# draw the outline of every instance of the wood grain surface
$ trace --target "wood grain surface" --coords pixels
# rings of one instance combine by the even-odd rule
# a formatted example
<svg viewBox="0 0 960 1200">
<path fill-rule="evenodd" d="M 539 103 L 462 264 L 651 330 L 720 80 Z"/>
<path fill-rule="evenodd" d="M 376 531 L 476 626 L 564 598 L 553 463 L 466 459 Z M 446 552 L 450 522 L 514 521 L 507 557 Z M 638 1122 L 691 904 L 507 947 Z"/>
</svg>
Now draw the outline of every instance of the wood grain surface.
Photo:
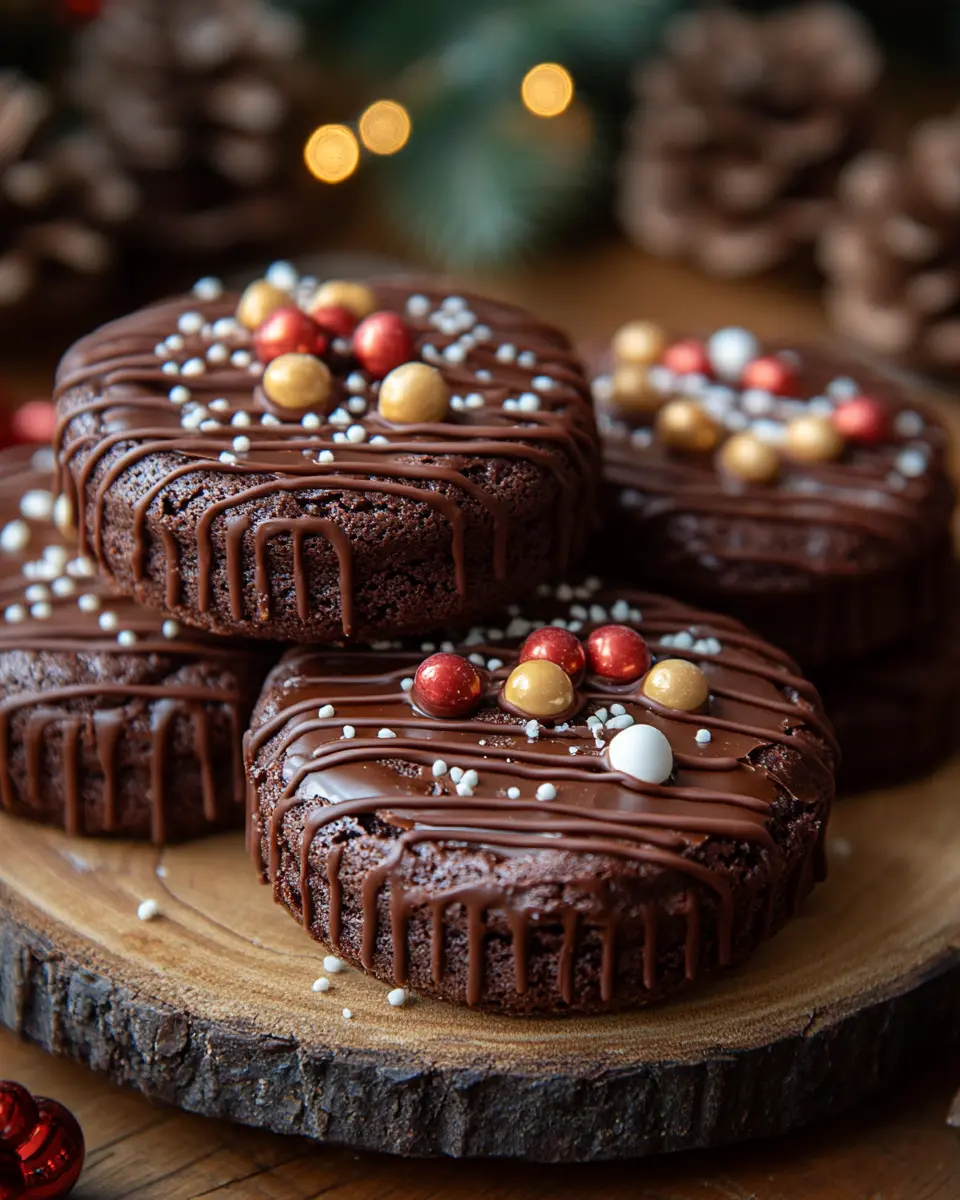
<svg viewBox="0 0 960 1200">
<path fill-rule="evenodd" d="M 637 1164 L 550 1167 L 505 1163 L 420 1162 L 313 1147 L 297 1139 L 283 1138 L 174 1112 L 112 1087 L 80 1067 L 44 1055 L 0 1031 L 0 1075 L 16 1077 L 73 1105 L 84 1126 L 90 1148 L 89 1165 L 77 1193 L 81 1200 L 132 1196 L 177 1198 L 214 1194 L 235 1197 L 393 1196 L 419 1200 L 426 1197 L 613 1196 L 690 1200 L 694 1197 L 769 1200 L 822 1197 L 826 1200 L 905 1200 L 960 1197 L 960 1143 L 943 1122 L 950 1096 L 960 1078 L 960 1060 L 947 1053 L 917 1063 L 913 1087 L 841 1120 L 824 1123 L 799 1134 L 746 1147 L 673 1156 Z M 630 315 L 653 315 L 676 327 L 743 323 L 763 334 L 797 341 L 820 335 L 825 327 L 810 279 L 788 275 L 737 285 L 707 282 L 683 269 L 651 261 L 614 241 L 508 278 L 476 281 L 503 296 L 527 303 L 586 337 L 605 334 Z M 6 369 L 14 376 L 14 394 L 26 397 L 42 387 L 49 364 L 32 360 Z M 908 881 L 899 871 L 891 877 L 866 872 L 861 883 L 867 892 L 850 897 L 865 908 L 885 890 L 895 895 Z M 952 916 L 945 898 L 945 921 Z"/>
</svg>

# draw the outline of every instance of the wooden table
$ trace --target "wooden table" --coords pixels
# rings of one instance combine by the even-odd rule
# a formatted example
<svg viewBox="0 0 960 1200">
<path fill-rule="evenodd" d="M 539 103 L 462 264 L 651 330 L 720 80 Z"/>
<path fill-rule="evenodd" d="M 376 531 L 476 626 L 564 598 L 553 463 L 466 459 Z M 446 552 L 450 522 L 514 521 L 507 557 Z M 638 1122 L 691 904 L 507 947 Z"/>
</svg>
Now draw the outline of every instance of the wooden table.
<svg viewBox="0 0 960 1200">
<path fill-rule="evenodd" d="M 643 1200 L 953 1200 L 960 1196 L 960 1138 L 943 1123 L 951 1095 L 960 1083 L 960 1058 L 918 1066 L 917 1076 L 900 1092 L 831 1124 L 767 1143 L 626 1165 L 558 1167 L 509 1163 L 398 1160 L 321 1148 L 168 1110 L 108 1086 L 76 1065 L 49 1058 L 0 1030 L 0 1077 L 15 1078 L 70 1105 L 83 1125 L 88 1143 L 88 1165 L 75 1194 L 79 1200 L 180 1200 L 209 1195 L 247 1200 L 302 1200 L 331 1194 L 353 1200 L 369 1197 L 421 1200 L 441 1196 L 461 1200 L 599 1196 Z M 736 285 L 707 282 L 684 269 L 651 261 L 613 240 L 513 275 L 476 281 L 492 291 L 527 304 L 583 337 L 602 336 L 631 315 L 652 316 L 678 328 L 741 323 L 765 335 L 800 341 L 826 332 L 814 281 L 800 272 Z M 39 393 L 53 363 L 31 361 L 2 368 L 17 400 Z"/>
</svg>

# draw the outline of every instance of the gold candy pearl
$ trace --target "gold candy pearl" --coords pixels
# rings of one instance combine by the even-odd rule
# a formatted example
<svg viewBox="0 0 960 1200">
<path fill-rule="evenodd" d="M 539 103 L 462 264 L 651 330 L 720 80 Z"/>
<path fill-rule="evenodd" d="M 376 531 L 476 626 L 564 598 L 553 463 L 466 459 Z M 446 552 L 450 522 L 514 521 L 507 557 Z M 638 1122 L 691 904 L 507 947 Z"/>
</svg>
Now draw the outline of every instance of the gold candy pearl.
<svg viewBox="0 0 960 1200">
<path fill-rule="evenodd" d="M 254 330 L 276 310 L 281 307 L 290 306 L 292 301 L 288 293 L 264 280 L 257 280 L 249 285 L 242 294 L 235 313 L 237 321 L 247 329 Z"/>
<path fill-rule="evenodd" d="M 614 357 L 618 364 L 652 365 L 660 359 L 667 345 L 666 332 L 659 326 L 649 321 L 635 320 L 627 323 L 620 327 L 614 335 L 611 344 Z"/>
<path fill-rule="evenodd" d="M 745 432 L 732 436 L 722 447 L 719 454 L 720 467 L 728 474 L 741 481 L 760 484 L 772 482 L 779 473 L 780 459 L 776 449 L 753 434 Z"/>
<path fill-rule="evenodd" d="M 812 414 L 795 417 L 789 422 L 786 429 L 785 454 L 794 461 L 811 463 L 835 460 L 842 454 L 845 446 L 844 437 L 829 417 Z"/>
<path fill-rule="evenodd" d="M 325 407 L 332 390 L 332 376 L 326 364 L 311 354 L 289 353 L 275 358 L 265 369 L 262 379 L 262 387 L 268 399 L 278 407 L 297 410 Z"/>
<path fill-rule="evenodd" d="M 648 413 L 657 411 L 663 404 L 663 396 L 651 385 L 647 367 L 639 364 L 626 363 L 617 367 L 612 375 L 612 400 L 617 407 L 627 412 Z"/>
<path fill-rule="evenodd" d="M 647 673 L 642 685 L 643 694 L 665 707 L 683 711 L 695 711 L 703 706 L 709 696 L 709 688 L 705 674 L 697 665 L 682 659 L 666 659 L 659 662 Z"/>
<path fill-rule="evenodd" d="M 703 452 L 713 449 L 720 439 L 721 429 L 718 423 L 693 399 L 677 398 L 670 401 L 659 410 L 656 422 L 656 434 L 665 445 L 674 449 Z"/>
<path fill-rule="evenodd" d="M 439 370 L 425 363 L 409 362 L 395 368 L 386 375 L 380 386 L 378 401 L 379 414 L 387 421 L 396 424 L 436 423 L 444 420 L 447 414 L 449 402 L 449 389 Z"/>
<path fill-rule="evenodd" d="M 341 280 L 329 280 L 319 287 L 309 305 L 309 311 L 336 306 L 348 309 L 359 321 L 379 308 L 375 293 L 369 286 L 355 281 Z"/>
<path fill-rule="evenodd" d="M 568 675 L 558 664 L 546 659 L 531 659 L 520 664 L 512 670 L 503 688 L 503 695 L 508 705 L 531 717 L 548 718 L 559 716 L 571 708 L 574 697 L 573 685 Z"/>
</svg>

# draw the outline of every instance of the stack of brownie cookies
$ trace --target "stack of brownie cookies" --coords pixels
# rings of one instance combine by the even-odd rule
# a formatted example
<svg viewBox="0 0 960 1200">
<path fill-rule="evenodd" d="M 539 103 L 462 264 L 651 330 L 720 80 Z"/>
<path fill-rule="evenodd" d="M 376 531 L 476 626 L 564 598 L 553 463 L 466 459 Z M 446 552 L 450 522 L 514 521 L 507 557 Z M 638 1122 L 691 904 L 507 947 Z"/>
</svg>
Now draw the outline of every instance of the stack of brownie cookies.
<svg viewBox="0 0 960 1200">
<path fill-rule="evenodd" d="M 900 380 L 818 349 L 762 346 L 750 331 L 727 327 L 706 338 L 671 339 L 657 325 L 636 320 L 622 327 L 594 363 L 593 387 L 604 446 L 603 531 L 595 556 L 623 577 L 738 616 L 794 655 L 819 686 L 843 750 L 843 782 L 850 787 L 889 783 L 926 769 L 956 745 L 960 721 L 960 642 L 954 612 L 954 564 L 950 524 L 955 499 L 947 464 L 948 438 L 940 419 Z"/>
<path fill-rule="evenodd" d="M 98 330 L 67 353 L 57 376 L 56 486 L 47 463 L 18 459 L 3 478 L 4 623 L 0 662 L 8 694 L 0 704 L 1 807 L 80 832 L 170 839 L 241 823 L 259 873 L 292 916 L 337 955 L 389 984 L 503 1013 L 593 1013 L 643 1004 L 745 957 L 794 913 L 824 870 L 824 838 L 838 754 L 818 694 L 789 656 L 728 615 L 587 575 L 583 557 L 598 541 L 600 447 L 587 378 L 564 335 L 518 309 L 421 280 L 317 282 L 279 264 L 237 296 L 204 279 L 190 296 L 156 305 Z M 615 579 L 637 550 L 622 529 Z M 238 777 L 246 784 L 246 815 L 237 803 Z"/>
</svg>

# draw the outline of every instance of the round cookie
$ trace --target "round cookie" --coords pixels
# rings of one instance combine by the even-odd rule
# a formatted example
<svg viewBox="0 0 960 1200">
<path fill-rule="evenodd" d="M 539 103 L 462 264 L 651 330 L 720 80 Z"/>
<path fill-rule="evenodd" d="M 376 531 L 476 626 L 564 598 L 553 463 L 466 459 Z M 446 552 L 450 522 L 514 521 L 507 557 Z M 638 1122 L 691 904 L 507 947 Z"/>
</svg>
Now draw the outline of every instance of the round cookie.
<svg viewBox="0 0 960 1200">
<path fill-rule="evenodd" d="M 215 281 L 202 281 L 193 295 L 161 304 L 112 323 L 77 344 L 61 363 L 58 379 L 59 447 L 65 485 L 82 519 L 82 550 L 95 558 L 117 589 L 187 622 L 222 633 L 290 640 L 373 639 L 474 618 L 547 579 L 558 578 L 583 548 L 592 525 L 599 450 L 587 383 L 564 335 L 519 309 L 474 296 L 450 294 L 436 283 L 392 279 L 368 285 L 300 280 L 280 263 L 242 296 L 220 295 Z"/>
<path fill-rule="evenodd" d="M 249 839 L 254 858 L 291 915 L 337 954 L 392 985 L 503 1013 L 592 1013 L 639 1005 L 664 997 L 699 975 L 740 961 L 789 918 L 823 872 L 823 833 L 834 788 L 835 747 L 816 693 L 787 658 L 736 623 L 652 594 L 608 591 L 592 580 L 539 597 L 498 627 L 472 629 L 463 642 L 363 650 L 292 648 L 267 680 L 245 744 L 251 803 Z"/>
<path fill-rule="evenodd" d="M 845 664 L 814 678 L 819 684 L 825 708 L 833 724 L 842 755 L 837 787 L 842 793 L 852 793 L 872 787 L 892 786 L 928 773 L 960 747 L 960 624 L 954 615 L 932 629 L 866 660 Z"/>
<path fill-rule="evenodd" d="M 948 526 L 954 498 L 946 464 L 947 434 L 934 414 L 916 402 L 899 381 L 857 364 L 852 379 L 845 363 L 826 350 L 762 348 L 747 330 L 723 329 L 708 339 L 672 342 L 643 323 L 632 323 L 618 332 L 592 383 L 604 448 L 604 535 L 597 540 L 597 565 L 616 577 L 655 586 L 705 606 L 730 612 L 808 665 L 871 653 L 910 634 L 945 610 L 951 552 Z M 634 537 L 634 553 L 623 553 Z"/>
<path fill-rule="evenodd" d="M 96 576 L 94 563 L 75 554 L 72 537 L 59 532 L 53 522 L 66 514 L 52 491 L 53 453 L 22 448 L 0 452 L 0 810 L 64 828 L 69 833 L 148 838 L 160 844 L 242 824 L 244 789 L 240 741 L 259 686 L 270 664 L 265 646 L 249 647 L 194 632 L 113 594 Z"/>
</svg>

